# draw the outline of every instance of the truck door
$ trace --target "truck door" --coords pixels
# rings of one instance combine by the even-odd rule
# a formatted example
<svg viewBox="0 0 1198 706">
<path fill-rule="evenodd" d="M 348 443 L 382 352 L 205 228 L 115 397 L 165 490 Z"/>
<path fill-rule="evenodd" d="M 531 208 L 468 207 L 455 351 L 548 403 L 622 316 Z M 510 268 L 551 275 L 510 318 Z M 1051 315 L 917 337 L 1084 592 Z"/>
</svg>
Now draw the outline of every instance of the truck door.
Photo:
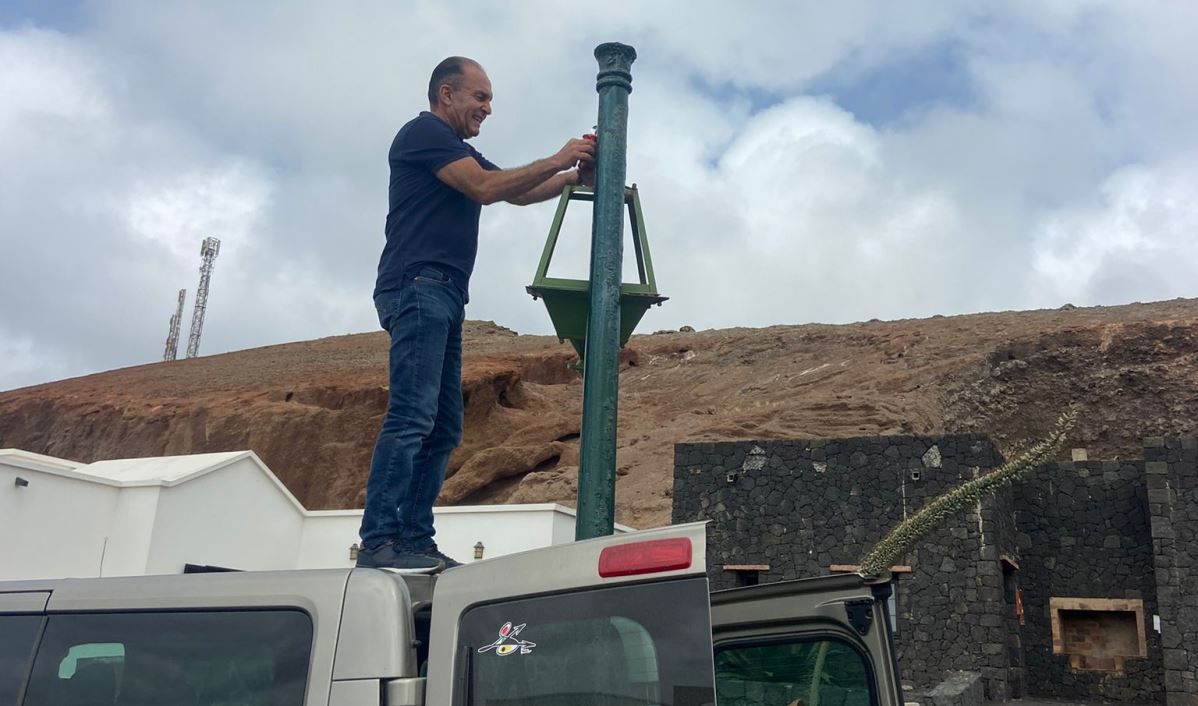
<svg viewBox="0 0 1198 706">
<path fill-rule="evenodd" d="M 891 639 L 887 602 L 891 588 L 887 581 L 869 582 L 856 575 L 838 575 L 718 591 L 711 598 L 716 686 L 719 706 L 902 706 L 902 701 Z"/>
<path fill-rule="evenodd" d="M 0 704 L 16 704 L 27 680 L 34 652 L 34 648 L 44 620 L 44 611 L 50 596 L 50 591 L 29 591 L 25 592 L 0 592 Z"/>
<path fill-rule="evenodd" d="M 691 524 L 561 545 L 480 562 L 448 571 L 438 578 L 434 594 L 426 701 L 429 706 L 560 706 L 702 706 L 714 703 L 710 613 L 703 524 Z"/>
</svg>

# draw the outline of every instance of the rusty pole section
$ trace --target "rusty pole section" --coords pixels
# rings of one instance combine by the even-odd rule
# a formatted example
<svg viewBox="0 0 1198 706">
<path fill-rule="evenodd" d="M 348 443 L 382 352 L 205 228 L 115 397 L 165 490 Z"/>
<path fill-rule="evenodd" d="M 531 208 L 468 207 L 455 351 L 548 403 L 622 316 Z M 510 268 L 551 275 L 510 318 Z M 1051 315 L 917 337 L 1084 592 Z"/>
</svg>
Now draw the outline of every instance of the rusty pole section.
<svg viewBox="0 0 1198 706">
<path fill-rule="evenodd" d="M 598 136 L 590 279 L 590 300 L 584 358 L 583 403 L 576 536 L 579 540 L 613 534 L 614 527 L 615 468 L 618 386 L 618 354 L 620 342 L 620 288 L 622 276 L 622 236 L 626 165 L 628 97 L 631 91 L 631 66 L 637 55 L 632 47 L 617 43 L 605 43 L 594 49 L 599 68 L 596 87 L 599 95 Z"/>
</svg>

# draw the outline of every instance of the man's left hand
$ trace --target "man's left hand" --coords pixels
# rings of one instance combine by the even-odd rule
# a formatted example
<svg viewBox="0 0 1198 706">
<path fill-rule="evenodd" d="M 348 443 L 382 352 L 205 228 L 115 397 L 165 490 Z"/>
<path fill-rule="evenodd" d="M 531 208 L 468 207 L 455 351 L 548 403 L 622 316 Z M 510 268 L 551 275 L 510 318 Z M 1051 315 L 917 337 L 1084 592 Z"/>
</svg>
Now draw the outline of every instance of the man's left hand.
<svg viewBox="0 0 1198 706">
<path fill-rule="evenodd" d="M 595 164 L 594 160 L 579 161 L 578 168 L 578 172 L 579 184 L 584 186 L 593 187 L 595 183 Z"/>
</svg>

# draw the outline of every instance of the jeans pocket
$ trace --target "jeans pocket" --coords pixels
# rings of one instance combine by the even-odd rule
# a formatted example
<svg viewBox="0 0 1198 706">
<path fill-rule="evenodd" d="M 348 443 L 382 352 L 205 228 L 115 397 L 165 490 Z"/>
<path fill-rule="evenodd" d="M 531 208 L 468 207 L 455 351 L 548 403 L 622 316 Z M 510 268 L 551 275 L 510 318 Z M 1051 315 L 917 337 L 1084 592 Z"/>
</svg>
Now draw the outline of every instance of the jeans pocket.
<svg viewBox="0 0 1198 706">
<path fill-rule="evenodd" d="M 385 331 L 390 331 L 390 322 L 393 317 L 397 315 L 403 304 L 403 295 L 401 291 L 395 291 L 382 293 L 375 298 L 374 302 L 380 326 Z"/>
<path fill-rule="evenodd" d="M 448 274 L 442 271 L 432 267 L 422 267 L 417 271 L 413 277 L 413 282 L 430 282 L 445 285 L 452 285 L 452 280 Z"/>
</svg>

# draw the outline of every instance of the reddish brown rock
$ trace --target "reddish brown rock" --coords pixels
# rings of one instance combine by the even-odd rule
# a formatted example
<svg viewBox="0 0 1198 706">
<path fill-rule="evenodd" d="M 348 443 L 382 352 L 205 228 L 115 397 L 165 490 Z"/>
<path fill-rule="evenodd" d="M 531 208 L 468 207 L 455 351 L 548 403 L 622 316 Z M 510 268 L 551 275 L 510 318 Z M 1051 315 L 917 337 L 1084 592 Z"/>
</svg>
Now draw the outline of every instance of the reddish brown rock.
<svg viewBox="0 0 1198 706">
<path fill-rule="evenodd" d="M 616 518 L 642 528 L 669 522 L 673 443 L 685 441 L 883 434 L 987 433 L 1003 447 L 1036 436 L 1064 405 L 1077 401 L 1085 407 L 1073 446 L 1088 447 L 1091 459 L 1137 456 L 1142 437 L 1198 433 L 1198 299 L 1153 304 L 979 315 L 843 325 L 799 325 L 635 336 L 622 353 Z M 305 505 L 316 510 L 360 506 L 372 445 L 386 402 L 386 337 L 381 332 L 337 337 L 136 367 L 0 393 L 0 445 L 84 461 L 129 457 L 250 449 L 256 451 Z M 467 426 L 462 447 L 452 456 L 443 502 L 575 502 L 581 386 L 578 376 L 566 368 L 573 351 L 550 337 L 518 336 L 491 323 L 467 324 L 463 376 Z"/>
</svg>

